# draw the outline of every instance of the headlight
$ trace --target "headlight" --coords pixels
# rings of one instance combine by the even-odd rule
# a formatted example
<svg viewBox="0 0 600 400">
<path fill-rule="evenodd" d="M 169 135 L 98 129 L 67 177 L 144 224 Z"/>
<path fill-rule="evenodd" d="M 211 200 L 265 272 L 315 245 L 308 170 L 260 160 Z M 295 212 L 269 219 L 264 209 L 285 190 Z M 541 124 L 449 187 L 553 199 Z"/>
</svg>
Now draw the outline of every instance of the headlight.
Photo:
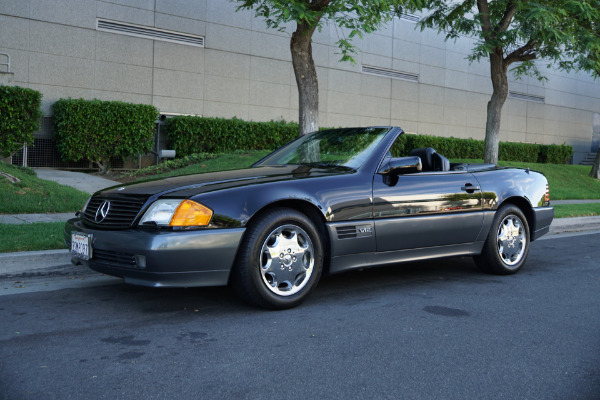
<svg viewBox="0 0 600 400">
<path fill-rule="evenodd" d="M 174 227 L 193 226 L 204 226 L 208 225 L 212 217 L 213 213 L 210 209 L 197 202 L 190 200 L 158 200 L 152 204 L 141 219 L 140 224 L 153 222 L 160 226 L 170 226 Z"/>
</svg>

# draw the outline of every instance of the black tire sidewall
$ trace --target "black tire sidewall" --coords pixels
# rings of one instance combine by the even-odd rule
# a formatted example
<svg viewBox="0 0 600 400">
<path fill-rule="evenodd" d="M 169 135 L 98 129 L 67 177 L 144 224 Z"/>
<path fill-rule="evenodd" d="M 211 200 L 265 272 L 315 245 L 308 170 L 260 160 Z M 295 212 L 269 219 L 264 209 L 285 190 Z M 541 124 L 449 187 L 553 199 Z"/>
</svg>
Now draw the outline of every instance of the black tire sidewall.
<svg viewBox="0 0 600 400">
<path fill-rule="evenodd" d="M 530 244 L 530 236 L 529 225 L 527 220 L 521 209 L 513 205 L 505 205 L 498 210 L 495 216 L 483 250 L 481 256 L 478 257 L 477 262 L 481 269 L 487 272 L 504 275 L 513 274 L 519 271 L 526 261 L 528 255 Z M 500 225 L 505 218 L 510 215 L 514 215 L 520 220 L 525 232 L 526 243 L 524 252 L 520 261 L 516 265 L 508 266 L 499 255 L 497 240 L 498 236 L 498 232 Z"/>
<path fill-rule="evenodd" d="M 236 281 L 234 287 L 240 296 L 248 302 L 261 307 L 271 309 L 282 309 L 294 307 L 301 303 L 317 285 L 321 275 L 324 255 L 323 246 L 319 231 L 311 220 L 304 214 L 296 210 L 284 208 L 278 208 L 267 211 L 258 217 L 255 223 L 248 227 L 239 252 L 236 275 Z M 296 225 L 307 233 L 312 243 L 314 254 L 314 262 L 313 271 L 306 285 L 298 292 L 289 296 L 281 296 L 274 293 L 264 284 L 260 269 L 260 261 L 262 247 L 269 234 L 278 227 L 284 225 Z"/>
</svg>

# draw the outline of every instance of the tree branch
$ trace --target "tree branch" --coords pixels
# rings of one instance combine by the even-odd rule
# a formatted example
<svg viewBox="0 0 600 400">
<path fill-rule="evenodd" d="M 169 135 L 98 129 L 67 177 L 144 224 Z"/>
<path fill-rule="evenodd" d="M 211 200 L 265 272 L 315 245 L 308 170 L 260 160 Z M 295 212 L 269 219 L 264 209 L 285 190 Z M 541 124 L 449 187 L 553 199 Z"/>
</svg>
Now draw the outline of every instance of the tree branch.
<svg viewBox="0 0 600 400">
<path fill-rule="evenodd" d="M 508 28 L 515 14 L 517 9 L 517 5 L 516 2 L 512 1 L 507 4 L 507 7 L 501 21 L 500 22 L 497 26 L 495 30 L 495 32 L 505 32 Z"/>
<path fill-rule="evenodd" d="M 537 56 L 535 52 L 536 43 L 535 39 L 531 38 L 525 45 L 519 48 L 508 54 L 504 60 L 505 64 L 508 66 L 514 62 L 527 61 L 534 60 Z"/>
<path fill-rule="evenodd" d="M 490 20 L 490 16 L 489 5 L 487 0 L 477 0 L 477 5 L 479 13 L 480 14 L 483 25 L 482 26 L 482 31 L 487 33 L 491 33 L 492 29 Z"/>
<path fill-rule="evenodd" d="M 324 8 L 328 6 L 331 1 L 332 0 L 310 0 L 309 2 L 310 6 L 309 8 L 314 11 L 320 11 Z"/>
</svg>

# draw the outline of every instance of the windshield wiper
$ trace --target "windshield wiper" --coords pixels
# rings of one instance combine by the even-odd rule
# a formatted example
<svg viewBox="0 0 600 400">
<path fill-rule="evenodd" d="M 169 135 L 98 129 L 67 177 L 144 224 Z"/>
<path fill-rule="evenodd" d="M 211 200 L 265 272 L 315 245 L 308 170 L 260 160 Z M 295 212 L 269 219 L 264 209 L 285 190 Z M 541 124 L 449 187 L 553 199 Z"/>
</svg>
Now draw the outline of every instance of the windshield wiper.
<svg viewBox="0 0 600 400">
<path fill-rule="evenodd" d="M 345 169 L 354 170 L 354 168 L 338 164 L 334 161 L 335 162 L 316 162 L 298 163 L 298 165 L 304 165 L 312 167 L 339 168 Z"/>
</svg>

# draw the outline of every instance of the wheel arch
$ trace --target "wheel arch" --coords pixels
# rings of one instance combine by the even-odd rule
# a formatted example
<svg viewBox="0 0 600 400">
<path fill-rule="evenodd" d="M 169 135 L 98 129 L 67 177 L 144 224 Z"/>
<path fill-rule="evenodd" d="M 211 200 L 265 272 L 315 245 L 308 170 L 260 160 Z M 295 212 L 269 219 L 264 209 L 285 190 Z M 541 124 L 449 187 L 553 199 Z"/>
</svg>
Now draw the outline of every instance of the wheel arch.
<svg viewBox="0 0 600 400">
<path fill-rule="evenodd" d="M 517 207 L 522 211 L 526 218 L 529 228 L 529 238 L 531 242 L 535 224 L 535 219 L 532 205 L 526 198 L 519 196 L 512 196 L 503 200 L 501 204 L 499 204 L 498 209 L 503 206 L 509 204 L 513 205 Z"/>
<path fill-rule="evenodd" d="M 323 273 L 329 273 L 331 241 L 326 226 L 326 220 L 324 215 L 314 203 L 299 199 L 281 199 L 265 205 L 256 211 L 248 220 L 245 224 L 246 227 L 257 221 L 268 211 L 275 208 L 287 208 L 295 210 L 304 214 L 314 223 L 323 241 L 324 256 L 323 263 Z M 243 235 L 239 244 L 243 243 L 248 230 L 246 230 Z M 237 261 L 237 253 L 235 258 Z"/>
</svg>

